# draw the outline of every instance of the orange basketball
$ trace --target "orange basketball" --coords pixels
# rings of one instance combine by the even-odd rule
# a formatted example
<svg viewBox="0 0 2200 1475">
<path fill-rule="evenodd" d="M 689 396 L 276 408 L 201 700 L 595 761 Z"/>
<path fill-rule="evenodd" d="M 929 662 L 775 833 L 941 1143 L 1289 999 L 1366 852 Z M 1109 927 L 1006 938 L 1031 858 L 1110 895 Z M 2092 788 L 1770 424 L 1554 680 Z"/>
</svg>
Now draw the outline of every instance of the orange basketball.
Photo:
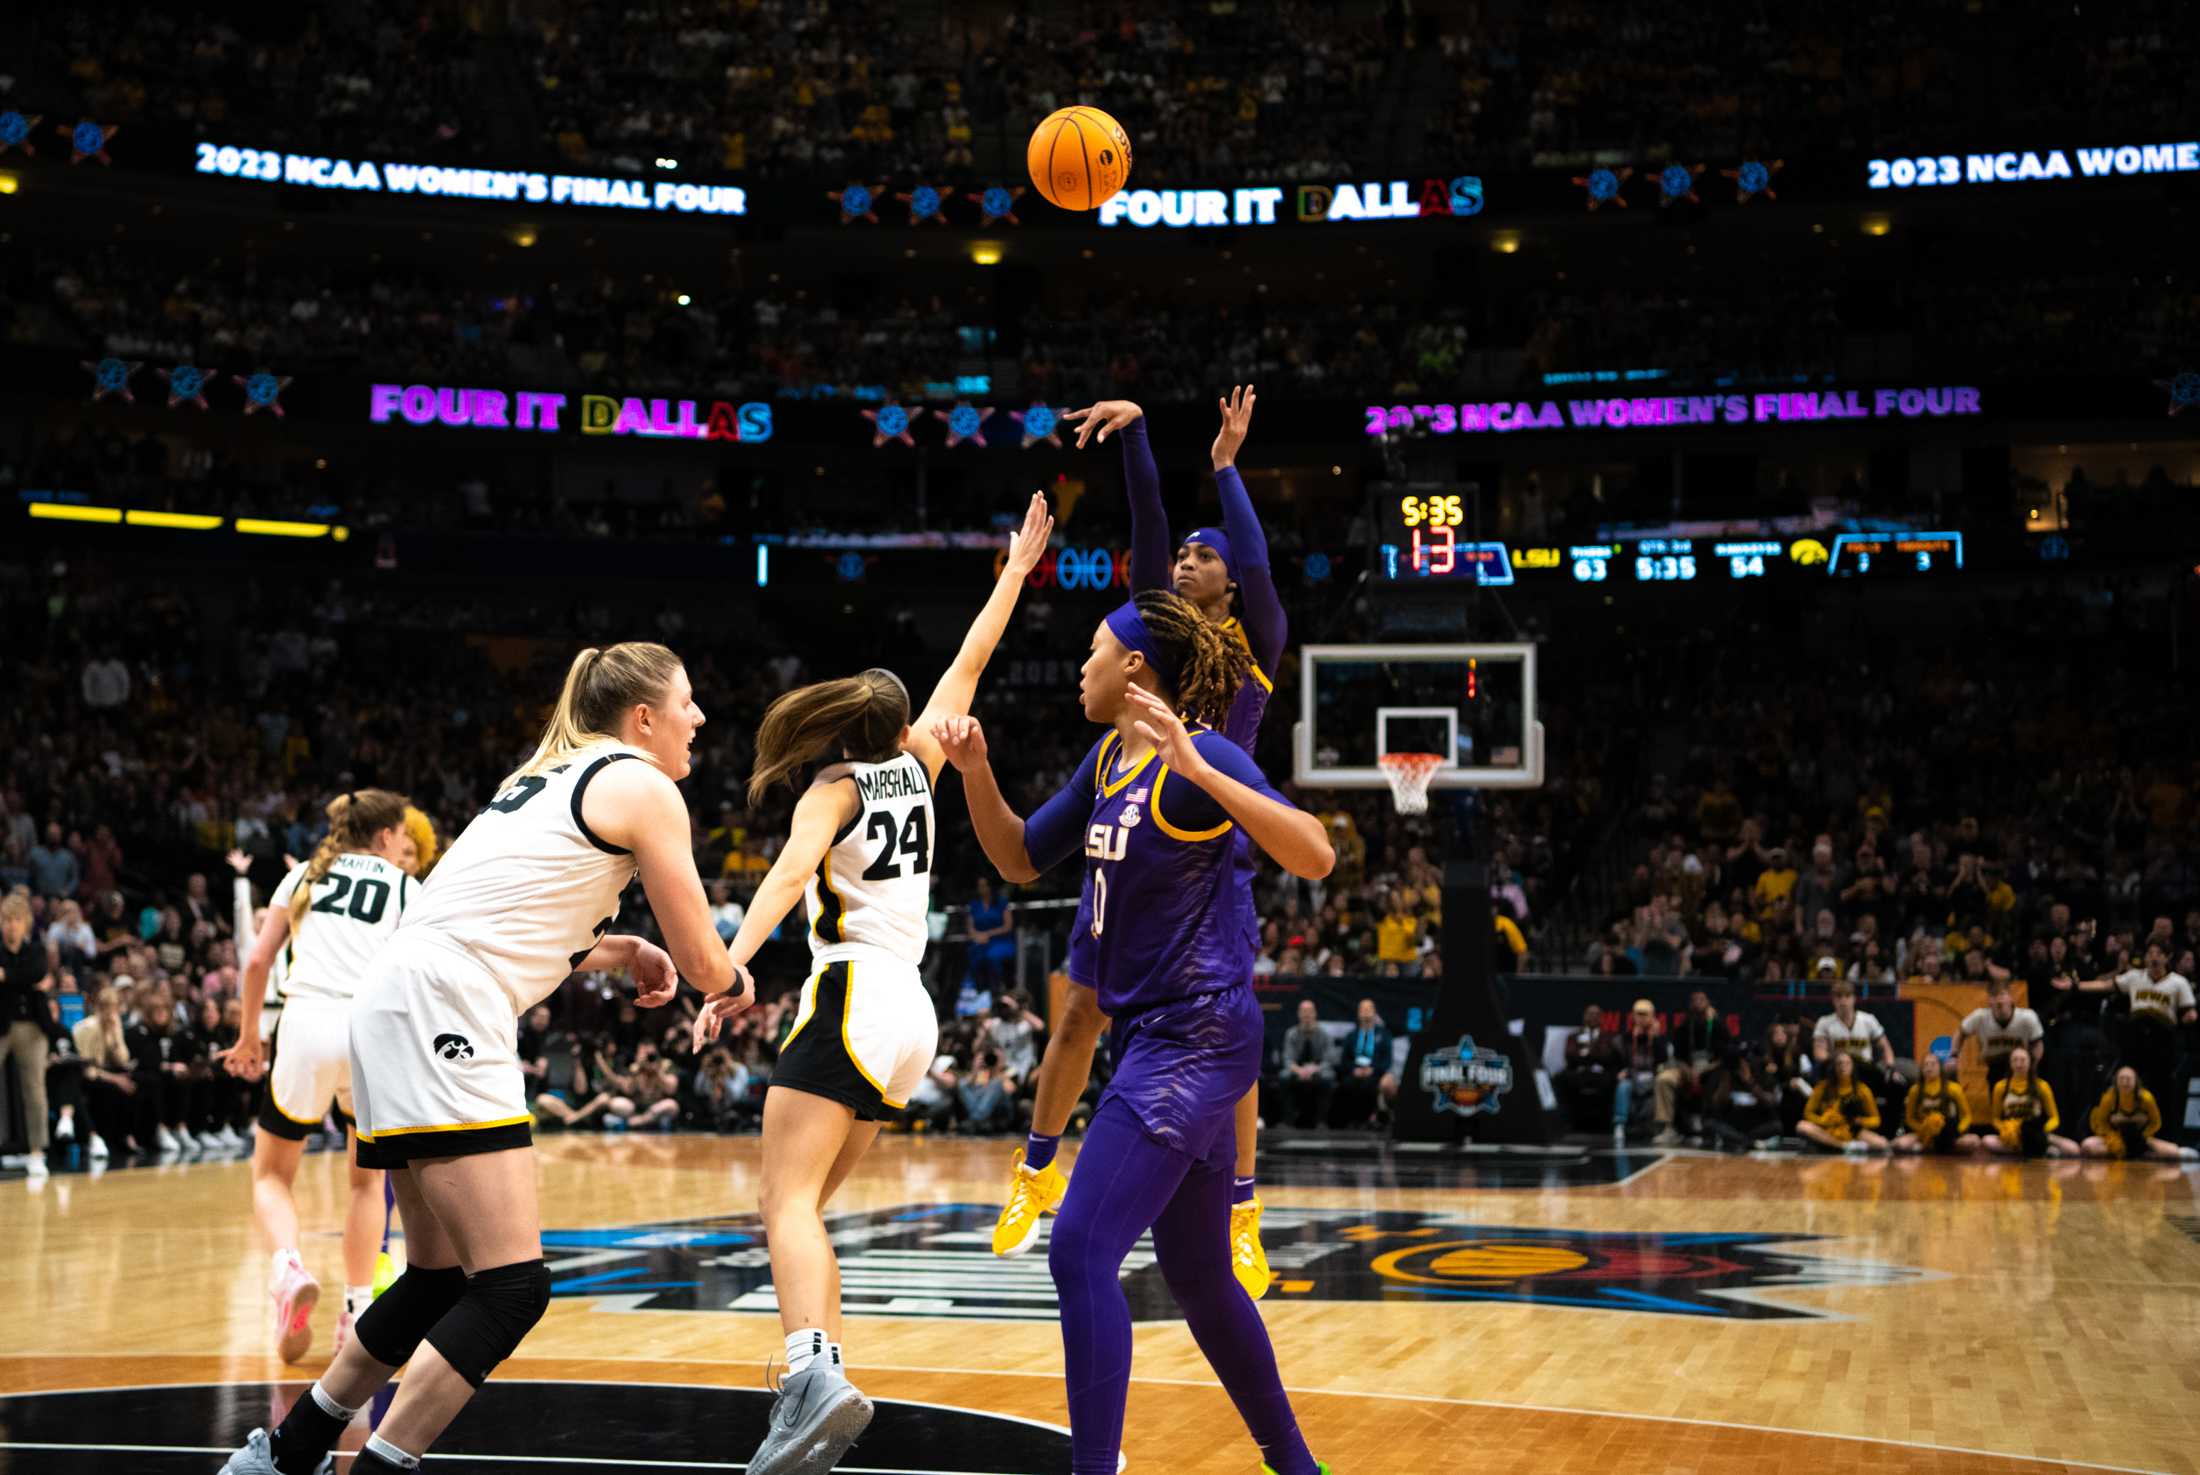
<svg viewBox="0 0 2200 1475">
<path fill-rule="evenodd" d="M 1088 106 L 1071 106 L 1057 110 L 1040 123 L 1032 135 L 1027 150 L 1027 167 L 1034 185 L 1048 202 L 1066 210 L 1092 211 L 1123 188 L 1132 163 L 1132 148 L 1127 134 L 1110 115 Z"/>
</svg>

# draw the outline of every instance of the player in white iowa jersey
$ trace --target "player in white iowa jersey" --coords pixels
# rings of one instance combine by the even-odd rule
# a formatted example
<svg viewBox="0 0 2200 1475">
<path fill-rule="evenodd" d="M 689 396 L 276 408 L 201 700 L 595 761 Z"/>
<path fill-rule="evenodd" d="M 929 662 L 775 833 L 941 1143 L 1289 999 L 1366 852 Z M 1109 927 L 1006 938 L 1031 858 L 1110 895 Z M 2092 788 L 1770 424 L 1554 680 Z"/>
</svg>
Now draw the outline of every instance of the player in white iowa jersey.
<svg viewBox="0 0 2200 1475">
<path fill-rule="evenodd" d="M 266 1062 L 259 1023 L 271 973 L 279 960 L 284 970 L 282 1013 L 269 1046 L 273 1052 L 255 1134 L 251 1189 L 256 1220 L 273 1248 L 270 1282 L 279 1356 L 294 1363 L 309 1349 L 320 1287 L 303 1262 L 294 1187 L 306 1138 L 317 1130 L 333 1106 L 348 1125 L 353 1116 L 349 1036 L 351 995 L 419 892 L 414 876 L 433 855 L 433 831 L 425 858 L 407 825 L 408 803 L 403 795 L 371 788 L 340 795 L 325 807 L 330 829 L 309 861 L 292 867 L 262 913 L 245 965 L 239 1042 L 218 1057 L 233 1075 L 256 1080 Z M 353 1163 L 343 1240 L 346 1304 L 336 1327 L 339 1348 L 368 1302 L 383 1223 L 383 1175 Z"/>
<path fill-rule="evenodd" d="M 933 722 L 967 713 L 976 685 L 1054 526 L 1043 496 L 1034 493 L 990 597 L 919 716 L 901 679 L 882 669 L 789 691 L 771 704 L 759 729 L 749 791 L 752 804 L 826 755 L 840 755 L 817 772 L 796 805 L 788 840 L 759 887 L 730 950 L 745 965 L 799 900 L 807 899 L 814 971 L 802 989 L 795 1027 L 782 1047 L 765 1100 L 761 1205 L 789 1367 L 764 1442 L 746 1466 L 751 1475 L 828 1470 L 870 1421 L 871 1406 L 842 1372 L 837 1262 L 823 1223 L 823 1207 L 871 1144 L 884 1117 L 903 1108 L 937 1052 L 937 1015 L 917 971 L 926 945 L 934 835 L 932 788 L 946 756 L 930 732 Z M 732 1005 L 713 1001 L 695 1021 L 697 1049 L 716 1036 Z"/>
<path fill-rule="evenodd" d="M 527 1103 L 516 1053 L 518 1015 L 578 970 L 632 971 L 642 1006 L 657 1007 L 674 997 L 681 973 L 707 995 L 748 984 L 717 938 L 689 843 L 690 815 L 674 781 L 687 776 L 694 735 L 704 720 L 680 660 L 662 645 L 634 643 L 583 651 L 574 661 L 540 746 L 453 845 L 360 986 L 352 1007 L 351 1042 L 359 1162 L 390 1170 L 406 1232 L 407 1270 L 359 1317 L 350 1340 L 272 1436 L 258 1430 L 224 1467 L 232 1475 L 315 1470 L 350 1420 L 403 1364 L 406 1379 L 352 1471 L 384 1475 L 411 1467 L 545 1311 L 549 1300 Z M 638 872 L 668 948 L 628 935 L 608 935 L 624 887 Z"/>
</svg>

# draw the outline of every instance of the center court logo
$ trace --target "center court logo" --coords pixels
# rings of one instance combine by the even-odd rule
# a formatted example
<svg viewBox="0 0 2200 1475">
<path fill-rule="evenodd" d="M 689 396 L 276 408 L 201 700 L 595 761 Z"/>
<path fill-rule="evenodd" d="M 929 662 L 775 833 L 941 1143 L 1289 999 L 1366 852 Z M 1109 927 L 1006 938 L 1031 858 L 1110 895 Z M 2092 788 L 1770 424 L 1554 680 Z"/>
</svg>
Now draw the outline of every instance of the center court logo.
<svg viewBox="0 0 2200 1475">
<path fill-rule="evenodd" d="M 1510 1058 L 1501 1051 L 1478 1048 L 1471 1036 L 1462 1036 L 1456 1047 L 1429 1050 L 1420 1065 L 1420 1086 L 1433 1094 L 1435 1111 L 1468 1115 L 1497 1113 L 1502 1094 L 1514 1084 L 1513 1067 Z"/>
<path fill-rule="evenodd" d="M 1886 1286 L 1929 1278 L 1926 1271 L 1822 1256 L 1813 1236 L 1743 1233 L 1654 1234 L 1480 1225 L 1425 1212 L 1269 1209 L 1264 1213 L 1264 1237 L 1277 1285 L 1270 1300 L 1443 1305 L 1494 1302 L 1745 1320 L 1840 1320 L 1839 1312 L 1789 1302 L 1780 1292 L 1830 1286 Z M 1059 1319 L 1054 1287 L 1043 1252 L 1005 1261 L 989 1250 L 997 1206 L 990 1204 L 909 1205 L 831 1217 L 828 1227 L 841 1263 L 843 1308 L 847 1315 L 1048 1322 Z M 777 1313 L 764 1234 L 754 1215 L 603 1229 L 545 1231 L 543 1242 L 556 1296 L 593 1298 L 594 1310 Z M 1135 1322 L 1182 1319 L 1143 1239 L 1123 1266 L 1122 1285 Z"/>
<path fill-rule="evenodd" d="M 466 1037 L 453 1033 L 437 1035 L 433 1043 L 434 1050 L 442 1059 L 454 1061 L 473 1058 L 474 1048 Z"/>
</svg>

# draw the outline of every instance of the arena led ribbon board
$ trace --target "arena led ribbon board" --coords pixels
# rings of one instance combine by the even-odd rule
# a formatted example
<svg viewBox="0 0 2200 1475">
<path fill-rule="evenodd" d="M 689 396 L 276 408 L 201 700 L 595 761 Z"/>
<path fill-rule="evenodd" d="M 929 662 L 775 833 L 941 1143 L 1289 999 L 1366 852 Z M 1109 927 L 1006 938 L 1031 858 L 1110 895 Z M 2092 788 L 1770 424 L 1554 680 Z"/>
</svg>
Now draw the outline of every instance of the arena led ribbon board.
<svg viewBox="0 0 2200 1475">
<path fill-rule="evenodd" d="M 750 213 L 744 187 L 516 170 L 450 167 L 433 164 L 339 158 L 199 142 L 194 173 L 309 189 L 433 197 L 569 208 L 605 208 L 706 216 L 743 216 Z"/>
<path fill-rule="evenodd" d="M 2200 140 L 2059 149 L 1921 154 L 1867 159 L 1866 186 L 1873 190 L 1900 190 L 1956 185 L 1977 185 L 2121 178 L 2200 172 Z"/>
</svg>

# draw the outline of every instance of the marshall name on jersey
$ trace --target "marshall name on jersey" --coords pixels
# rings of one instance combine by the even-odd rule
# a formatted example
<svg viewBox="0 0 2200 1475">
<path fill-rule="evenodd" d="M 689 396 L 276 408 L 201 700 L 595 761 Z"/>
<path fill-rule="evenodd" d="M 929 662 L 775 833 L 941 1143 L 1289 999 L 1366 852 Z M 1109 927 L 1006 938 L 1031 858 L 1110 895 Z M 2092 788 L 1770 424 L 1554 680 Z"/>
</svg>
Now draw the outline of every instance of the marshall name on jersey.
<svg viewBox="0 0 2200 1475">
<path fill-rule="evenodd" d="M 913 966 L 922 962 L 929 935 L 928 921 L 933 834 L 932 788 L 922 762 L 906 752 L 882 763 L 837 763 L 819 772 L 821 784 L 852 778 L 859 802 L 857 813 L 844 825 L 805 888 L 811 950 L 819 964 L 859 957 L 864 949 L 880 950 Z"/>
<path fill-rule="evenodd" d="M 296 926 L 283 956 L 285 997 L 314 997 L 350 999 L 376 953 L 394 932 L 421 890 L 402 869 L 378 855 L 350 852 L 337 856 L 326 873 L 312 884 L 310 905 Z M 303 863 L 292 870 L 274 891 L 269 906 L 286 913 L 310 869 Z"/>
</svg>

